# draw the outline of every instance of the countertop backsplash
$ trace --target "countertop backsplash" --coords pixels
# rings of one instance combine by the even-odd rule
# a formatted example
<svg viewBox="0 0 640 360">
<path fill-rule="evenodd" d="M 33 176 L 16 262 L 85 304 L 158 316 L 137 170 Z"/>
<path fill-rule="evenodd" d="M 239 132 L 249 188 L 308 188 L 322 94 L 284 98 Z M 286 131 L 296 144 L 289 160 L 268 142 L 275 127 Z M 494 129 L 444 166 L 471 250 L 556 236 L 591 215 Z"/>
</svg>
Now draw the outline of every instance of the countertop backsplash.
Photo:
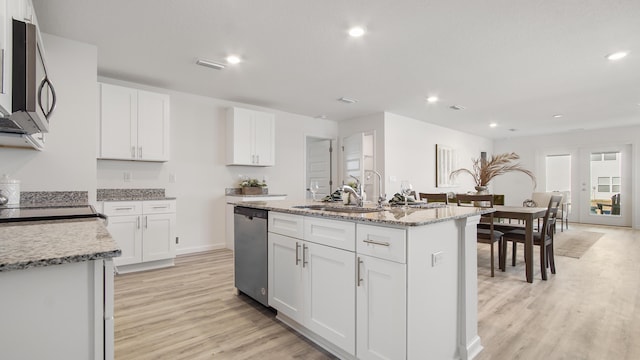
<svg viewBox="0 0 640 360">
<path fill-rule="evenodd" d="M 165 196 L 165 189 L 97 189 L 97 201 L 124 201 L 147 200 L 163 200 L 174 199 Z"/>
<path fill-rule="evenodd" d="M 23 207 L 38 206 L 65 206 L 84 205 L 88 205 L 88 191 L 41 191 L 29 192 L 23 191 L 20 195 L 20 202 L 19 206 Z"/>
</svg>

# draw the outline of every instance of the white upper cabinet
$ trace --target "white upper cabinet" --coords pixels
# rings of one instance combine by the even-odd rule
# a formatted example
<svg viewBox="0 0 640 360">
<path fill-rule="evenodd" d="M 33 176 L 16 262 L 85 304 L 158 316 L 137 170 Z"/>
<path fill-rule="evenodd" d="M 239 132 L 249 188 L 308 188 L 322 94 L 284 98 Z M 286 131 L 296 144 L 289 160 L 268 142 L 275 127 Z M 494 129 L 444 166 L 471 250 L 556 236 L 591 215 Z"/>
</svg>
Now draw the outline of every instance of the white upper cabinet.
<svg viewBox="0 0 640 360">
<path fill-rule="evenodd" d="M 234 107 L 227 109 L 227 165 L 270 166 L 275 165 L 275 118 L 274 114 L 258 111 Z"/>
<path fill-rule="evenodd" d="M 99 87 L 100 101 L 100 120 L 99 159 L 131 160 L 142 161 L 169 161 L 169 119 L 169 95 L 156 93 L 108 84 L 100 83 Z"/>
</svg>

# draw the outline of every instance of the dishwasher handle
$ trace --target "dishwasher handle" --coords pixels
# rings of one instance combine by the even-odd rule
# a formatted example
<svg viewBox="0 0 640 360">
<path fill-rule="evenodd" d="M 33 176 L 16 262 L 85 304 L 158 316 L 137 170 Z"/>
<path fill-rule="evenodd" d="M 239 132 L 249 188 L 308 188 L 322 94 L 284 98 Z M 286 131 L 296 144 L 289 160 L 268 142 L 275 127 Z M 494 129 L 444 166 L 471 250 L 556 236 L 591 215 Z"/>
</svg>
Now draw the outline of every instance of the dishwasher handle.
<svg viewBox="0 0 640 360">
<path fill-rule="evenodd" d="M 247 217 L 251 220 L 254 218 L 267 219 L 268 217 L 268 211 L 266 210 L 252 208 L 240 206 L 235 206 L 234 209 L 234 214 L 239 215 L 243 215 Z"/>
</svg>

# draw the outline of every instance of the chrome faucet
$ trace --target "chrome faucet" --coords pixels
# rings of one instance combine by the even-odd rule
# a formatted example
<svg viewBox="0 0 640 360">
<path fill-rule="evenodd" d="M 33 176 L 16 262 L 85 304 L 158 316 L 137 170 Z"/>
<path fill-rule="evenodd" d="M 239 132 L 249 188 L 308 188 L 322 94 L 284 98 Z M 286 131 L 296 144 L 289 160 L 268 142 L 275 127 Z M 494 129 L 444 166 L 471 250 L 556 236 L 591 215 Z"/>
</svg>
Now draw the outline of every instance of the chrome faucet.
<svg viewBox="0 0 640 360">
<path fill-rule="evenodd" d="M 348 185 L 342 185 L 341 189 L 343 192 L 347 192 L 353 195 L 356 199 L 356 204 L 358 207 L 362 207 L 363 205 L 362 187 L 358 178 L 352 175 L 349 175 L 356 180 L 356 185 L 357 191 L 350 186 Z"/>
<path fill-rule="evenodd" d="M 386 194 L 383 194 L 382 189 L 382 178 L 380 173 L 374 170 L 364 170 L 370 174 L 366 178 L 369 179 L 372 173 L 376 174 L 378 178 L 378 195 L 379 193 L 378 200 L 378 208 L 382 208 L 382 204 L 386 201 Z"/>
</svg>

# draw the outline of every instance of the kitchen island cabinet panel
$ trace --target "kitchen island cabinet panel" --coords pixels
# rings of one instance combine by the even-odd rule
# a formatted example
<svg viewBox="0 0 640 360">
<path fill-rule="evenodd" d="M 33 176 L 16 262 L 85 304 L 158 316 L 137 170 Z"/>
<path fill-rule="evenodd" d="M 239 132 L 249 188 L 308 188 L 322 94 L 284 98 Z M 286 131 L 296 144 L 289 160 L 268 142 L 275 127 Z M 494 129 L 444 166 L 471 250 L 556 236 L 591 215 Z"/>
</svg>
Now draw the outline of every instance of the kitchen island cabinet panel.
<svg viewBox="0 0 640 360">
<path fill-rule="evenodd" d="M 305 242 L 306 249 L 303 256 L 303 263 L 306 263 L 304 281 L 305 285 L 304 298 L 304 325 L 312 331 L 350 354 L 355 355 L 355 338 L 356 334 L 355 317 L 355 279 L 354 275 L 355 263 L 355 253 L 327 246 Z"/>
<path fill-rule="evenodd" d="M 364 255 L 359 255 L 358 260 L 358 271 L 360 278 L 357 290 L 357 358 L 365 360 L 406 359 L 406 330 L 407 316 L 406 293 L 406 265 L 404 264 Z"/>
<path fill-rule="evenodd" d="M 268 257 L 269 279 L 269 305 L 273 307 L 290 318 L 298 322 L 302 323 L 303 319 L 302 308 L 303 304 L 302 291 L 302 273 L 300 265 L 301 261 L 300 256 L 302 244 L 301 240 L 274 233 L 268 233 Z"/>
<path fill-rule="evenodd" d="M 0 318 L 2 322 L 0 329 L 0 359 L 113 359 L 113 329 L 105 319 L 105 310 L 112 307 L 113 295 L 113 276 L 112 267 L 106 266 L 112 260 L 94 260 L 88 261 L 10 271 L 0 273 Z"/>
</svg>

